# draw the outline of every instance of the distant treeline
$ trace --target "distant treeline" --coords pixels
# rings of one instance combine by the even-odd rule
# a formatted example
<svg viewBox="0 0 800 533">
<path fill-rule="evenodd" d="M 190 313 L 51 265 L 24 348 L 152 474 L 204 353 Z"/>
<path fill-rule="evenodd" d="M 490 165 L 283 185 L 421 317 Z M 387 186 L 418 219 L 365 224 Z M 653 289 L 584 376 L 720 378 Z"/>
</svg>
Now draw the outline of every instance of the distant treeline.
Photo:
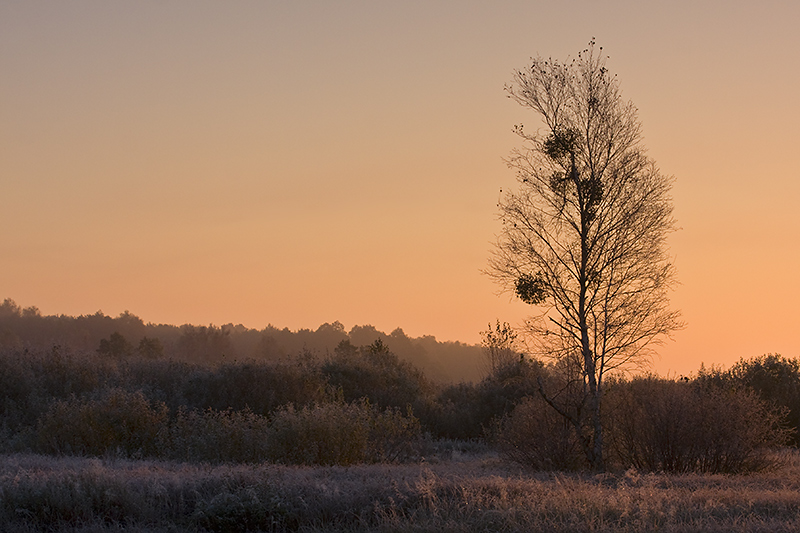
<svg viewBox="0 0 800 533">
<path fill-rule="evenodd" d="M 305 329 L 294 331 L 269 325 L 261 330 L 230 324 L 220 326 L 172 325 L 146 323 L 139 317 L 126 311 L 114 318 L 99 311 L 94 314 L 75 317 L 63 315 L 42 315 L 36 307 L 23 308 L 7 297 L 0 306 L 0 348 L 41 350 L 57 346 L 67 350 L 84 352 L 95 351 L 110 357 L 141 356 L 147 358 L 165 358 L 198 363 L 214 363 L 250 360 L 270 362 L 279 362 L 303 353 L 321 356 L 332 353 L 343 340 L 357 346 L 365 346 L 379 340 L 401 359 L 411 363 L 423 371 L 430 380 L 444 382 L 475 381 L 481 377 L 482 350 L 480 346 L 456 342 L 439 342 L 432 336 L 410 338 L 399 327 L 387 335 L 370 325 L 356 326 L 347 331 L 339 321 L 323 324 L 315 330 Z"/>
</svg>

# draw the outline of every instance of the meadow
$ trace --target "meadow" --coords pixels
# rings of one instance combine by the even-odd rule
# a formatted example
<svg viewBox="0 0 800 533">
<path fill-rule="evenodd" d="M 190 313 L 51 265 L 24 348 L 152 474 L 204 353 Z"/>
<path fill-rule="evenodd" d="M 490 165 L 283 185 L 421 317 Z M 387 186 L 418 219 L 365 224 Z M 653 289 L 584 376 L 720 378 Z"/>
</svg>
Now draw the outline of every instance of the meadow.
<svg viewBox="0 0 800 533">
<path fill-rule="evenodd" d="M 459 451 L 456 446 L 415 463 L 318 467 L 277 465 L 197 464 L 161 461 L 105 458 L 53 457 L 30 454 L 6 454 L 0 457 L 0 521 L 3 531 L 33 532 L 38 531 L 70 532 L 281 531 L 330 532 L 336 531 L 425 532 L 523 531 L 532 532 L 633 532 L 648 531 L 679 532 L 708 531 L 787 532 L 800 530 L 800 453 L 780 452 L 781 467 L 772 471 L 743 475 L 642 473 L 632 470 L 599 474 L 532 471 L 501 460 L 487 450 Z"/>
</svg>

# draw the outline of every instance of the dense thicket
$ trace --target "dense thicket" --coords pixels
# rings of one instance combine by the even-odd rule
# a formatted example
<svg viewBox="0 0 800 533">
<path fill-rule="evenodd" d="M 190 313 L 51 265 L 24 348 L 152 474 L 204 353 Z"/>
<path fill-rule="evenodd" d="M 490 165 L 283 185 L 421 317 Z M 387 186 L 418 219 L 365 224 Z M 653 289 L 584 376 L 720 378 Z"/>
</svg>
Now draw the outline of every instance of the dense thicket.
<svg viewBox="0 0 800 533">
<path fill-rule="evenodd" d="M 747 360 L 742 359 L 727 370 L 701 368 L 697 380 L 710 387 L 735 388 L 743 387 L 752 390 L 762 399 L 785 412 L 787 426 L 789 430 L 789 442 L 794 446 L 800 445 L 800 361 L 775 354 L 767 354 Z"/>
<path fill-rule="evenodd" d="M 75 353 L 55 347 L 48 351 L 10 350 L 0 351 L 0 450 L 97 456 L 151 457 L 210 462 L 272 462 L 314 464 L 342 464 L 406 460 L 419 456 L 422 436 L 420 422 L 410 405 L 401 408 L 374 401 L 369 394 L 345 400 L 343 388 L 327 377 L 321 363 L 304 357 L 282 364 L 251 362 L 214 365 L 137 358 L 110 360 L 97 353 Z M 393 373 L 401 380 L 423 380 L 422 375 L 409 365 L 400 365 Z M 364 354 L 380 353 L 385 358 L 397 358 L 373 346 L 358 350 Z"/>
<path fill-rule="evenodd" d="M 98 456 L 153 457 L 206 462 L 264 462 L 327 464 L 407 460 L 417 458 L 436 439 L 489 442 L 506 458 L 540 469 L 581 469 L 587 466 L 575 433 L 538 393 L 540 382 L 569 395 L 572 385 L 558 369 L 524 359 L 498 367 L 480 382 L 443 386 L 429 382 L 421 371 L 396 356 L 379 341 L 362 347 L 343 341 L 331 355 L 319 359 L 306 352 L 282 363 L 234 362 L 213 365 L 143 357 L 109 358 L 96 352 L 82 353 L 55 347 L 48 350 L 0 350 L 0 425 L 2 450 Z M 731 472 L 768 467 L 768 453 L 798 431 L 784 419 L 793 396 L 782 394 L 754 369 L 775 366 L 796 368 L 796 361 L 769 356 L 739 363 L 728 371 L 703 372 L 691 382 L 650 377 L 612 380 L 607 393 L 605 413 L 611 464 L 645 470 Z M 790 392 L 790 373 L 776 373 Z"/>
<path fill-rule="evenodd" d="M 481 381 L 444 384 L 429 380 L 425 373 L 393 352 L 380 338 L 361 345 L 343 337 L 331 352 L 303 350 L 277 361 L 171 357 L 159 351 L 158 337 L 145 337 L 137 344 L 118 331 L 93 350 L 75 350 L 64 346 L 0 348 L 0 450 L 96 456 L 153 457 L 186 461 L 333 464 L 410 460 L 442 447 L 437 442 L 492 444 L 503 457 L 538 469 L 557 470 L 582 469 L 588 467 L 577 432 L 549 404 L 539 389 L 559 391 L 562 406 L 581 393 L 581 381 L 564 365 L 545 365 L 522 356 L 495 358 Z M 654 377 L 620 378 L 609 380 L 603 412 L 610 467 L 673 472 L 733 472 L 767 467 L 770 451 L 786 442 L 797 445 L 800 408 L 800 365 L 797 360 L 769 355 L 739 362 L 730 369 L 701 370 L 693 380 L 671 380 Z M 223 345 L 229 337 L 217 329 L 192 332 L 193 338 L 214 338 Z M 16 310 L 11 321 L 36 316 L 34 312 Z"/>
</svg>

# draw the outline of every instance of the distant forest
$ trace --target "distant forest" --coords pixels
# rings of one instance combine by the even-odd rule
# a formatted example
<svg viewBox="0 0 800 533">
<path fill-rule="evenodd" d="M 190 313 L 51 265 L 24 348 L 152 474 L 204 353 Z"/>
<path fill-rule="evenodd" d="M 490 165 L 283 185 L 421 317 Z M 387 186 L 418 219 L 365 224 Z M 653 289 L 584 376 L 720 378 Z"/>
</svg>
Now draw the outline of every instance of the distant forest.
<svg viewBox="0 0 800 533">
<path fill-rule="evenodd" d="M 198 363 L 209 363 L 243 361 L 282 362 L 297 356 L 324 357 L 332 353 L 343 340 L 355 346 L 367 346 L 379 340 L 394 354 L 423 371 L 429 379 L 443 383 L 476 381 L 482 377 L 483 352 L 480 346 L 456 342 L 439 342 L 434 336 L 408 337 L 399 327 L 387 335 L 370 325 L 352 327 L 348 332 L 339 321 L 323 324 L 315 330 L 305 329 L 294 331 L 269 325 L 260 330 L 232 324 L 200 326 L 145 323 L 141 318 L 127 311 L 116 317 L 107 316 L 102 311 L 77 317 L 62 315 L 44 315 L 34 306 L 23 308 L 7 297 L 0 306 L 0 348 L 47 350 L 57 345 L 63 349 L 82 352 L 95 351 L 110 357 L 123 357 L 133 355 L 149 358 L 165 358 Z"/>
</svg>

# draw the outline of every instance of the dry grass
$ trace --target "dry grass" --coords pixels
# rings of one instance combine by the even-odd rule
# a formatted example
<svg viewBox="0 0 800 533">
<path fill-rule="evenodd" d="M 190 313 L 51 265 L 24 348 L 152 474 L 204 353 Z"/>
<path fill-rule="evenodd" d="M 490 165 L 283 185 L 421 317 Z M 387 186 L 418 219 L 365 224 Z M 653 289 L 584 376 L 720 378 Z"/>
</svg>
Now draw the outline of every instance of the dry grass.
<svg viewBox="0 0 800 533">
<path fill-rule="evenodd" d="M 239 465 L 206 466 L 170 462 L 59 458 L 20 454 L 0 456 L 0 531 L 145 532 L 210 531 L 369 531 L 392 532 L 552 531 L 556 532 L 651 531 L 677 532 L 706 531 L 788 532 L 800 530 L 800 453 L 785 451 L 783 468 L 772 472 L 738 476 L 685 474 L 681 475 L 640 474 L 633 471 L 598 475 L 529 472 L 487 456 L 463 456 L 409 465 L 367 465 L 344 467 L 243 466 Z"/>
</svg>

